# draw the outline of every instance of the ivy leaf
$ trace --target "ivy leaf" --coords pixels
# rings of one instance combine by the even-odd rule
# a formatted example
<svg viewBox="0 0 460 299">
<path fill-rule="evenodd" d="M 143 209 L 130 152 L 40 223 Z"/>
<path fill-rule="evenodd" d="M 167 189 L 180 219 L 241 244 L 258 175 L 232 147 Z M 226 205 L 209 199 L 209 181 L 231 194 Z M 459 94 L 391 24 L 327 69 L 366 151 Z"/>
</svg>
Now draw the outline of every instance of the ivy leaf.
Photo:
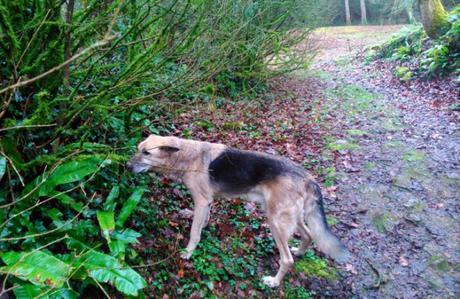
<svg viewBox="0 0 460 299">
<path fill-rule="evenodd" d="M 26 252 L 9 252 L 1 253 L 0 256 L 6 265 L 7 266 L 0 267 L 0 272 L 5 273 L 9 273 L 22 279 L 27 280 L 37 285 L 49 286 L 54 288 L 61 287 L 67 278 L 71 271 L 72 267 L 50 254 L 40 251 L 30 253 Z"/>
<path fill-rule="evenodd" d="M 122 231 L 123 232 L 115 231 L 112 235 L 112 237 L 118 240 L 123 241 L 127 243 L 139 243 L 137 239 L 138 238 L 142 235 L 141 234 L 129 228 Z"/>
<path fill-rule="evenodd" d="M 73 182 L 79 181 L 98 170 L 101 159 L 93 156 L 88 158 L 75 160 L 68 162 L 57 167 L 55 171 L 51 173 L 44 184 L 40 188 L 39 192 L 39 196 L 45 196 L 49 194 L 56 186 Z"/>
<path fill-rule="evenodd" d="M 121 240 L 114 240 L 108 244 L 110 251 L 111 255 L 116 257 L 119 258 L 124 259 L 124 255 L 126 250 L 126 242 Z"/>
<path fill-rule="evenodd" d="M 120 186 L 114 186 L 111 190 L 104 204 L 104 210 L 110 211 L 114 211 L 116 206 L 115 200 L 119 195 Z"/>
<path fill-rule="evenodd" d="M 97 280 L 97 281 L 106 283 L 109 282 L 114 285 L 117 289 L 125 294 L 133 296 L 138 296 L 138 291 L 146 286 L 145 280 L 136 272 L 130 268 L 126 268 L 124 269 L 98 269 L 90 270 L 90 276 Z"/>
<path fill-rule="evenodd" d="M 79 257 L 76 262 L 76 266 L 80 265 L 88 270 L 89 276 L 100 282 L 109 283 L 113 285 L 121 292 L 127 295 L 137 296 L 139 291 L 147 285 L 145 281 L 137 272 L 130 268 L 121 264 L 116 258 L 93 250 L 90 250 Z"/>
<path fill-rule="evenodd" d="M 117 219 L 116 225 L 119 227 L 123 227 L 123 226 L 127 219 L 134 210 L 141 198 L 143 193 L 144 193 L 145 189 L 144 187 L 137 187 L 128 199 L 124 204 Z"/>
<path fill-rule="evenodd" d="M 79 294 L 71 289 L 63 288 L 55 289 L 51 289 L 47 287 L 42 287 L 31 284 L 26 283 L 19 285 L 15 285 L 15 288 L 13 290 L 16 299 L 28 299 L 32 298 L 49 299 L 74 299 L 78 298 Z"/>
<path fill-rule="evenodd" d="M 111 242 L 110 235 L 113 231 L 115 228 L 114 212 L 112 211 L 98 211 L 97 213 L 97 217 L 99 225 L 102 231 L 104 237 L 107 241 L 109 243 Z"/>
</svg>

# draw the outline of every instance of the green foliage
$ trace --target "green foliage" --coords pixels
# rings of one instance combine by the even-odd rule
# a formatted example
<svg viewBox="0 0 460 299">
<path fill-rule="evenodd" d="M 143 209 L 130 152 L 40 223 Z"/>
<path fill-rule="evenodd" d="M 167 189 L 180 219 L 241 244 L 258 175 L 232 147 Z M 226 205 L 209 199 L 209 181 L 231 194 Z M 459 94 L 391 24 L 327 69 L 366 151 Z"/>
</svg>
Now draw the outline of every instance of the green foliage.
<svg viewBox="0 0 460 299">
<path fill-rule="evenodd" d="M 421 25 L 417 25 L 406 27 L 392 37 L 389 41 L 373 50 L 377 50 L 372 58 L 390 58 L 397 61 L 403 61 L 414 60 L 418 63 L 418 68 L 414 70 L 408 70 L 401 73 L 402 68 L 395 71 L 395 75 L 405 81 L 409 80 L 413 75 L 417 75 L 425 77 L 430 77 L 447 75 L 451 73 L 459 73 L 460 69 L 460 6 L 456 6 L 450 13 L 448 19 L 450 23 L 450 29 L 443 35 L 435 40 L 428 39 Z"/>
<path fill-rule="evenodd" d="M 104 237 L 107 241 L 109 243 L 111 242 L 110 235 L 113 231 L 115 228 L 114 212 L 112 211 L 97 211 L 97 219 L 101 230 Z"/>
<path fill-rule="evenodd" d="M 141 199 L 143 193 L 144 193 L 145 189 L 144 187 L 140 187 L 135 189 L 135 190 L 124 204 L 117 219 L 116 225 L 119 227 L 123 227 L 123 226 L 127 219 L 134 210 Z"/>
<path fill-rule="evenodd" d="M 63 262 L 57 258 L 47 253 L 41 251 L 29 252 L 31 253 L 21 252 L 3 252 L 0 257 L 7 266 L 1 267 L 0 270 L 3 273 L 9 273 L 34 283 L 34 284 L 53 287 L 61 287 L 64 283 L 71 270 L 71 266 Z"/>
<path fill-rule="evenodd" d="M 422 50 L 423 43 L 426 39 L 426 35 L 421 25 L 411 25 L 402 28 L 399 32 L 395 33 L 387 42 L 380 46 L 376 47 L 376 53 L 373 58 L 390 58 L 394 60 L 408 60 L 411 56 L 420 54 Z"/>
<path fill-rule="evenodd" d="M 135 177 L 123 167 L 142 137 L 150 133 L 167 134 L 174 129 L 172 122 L 174 117 L 196 103 L 228 96 L 238 99 L 262 90 L 267 79 L 294 69 L 307 67 L 314 53 L 307 43 L 295 47 L 309 32 L 317 17 L 308 11 L 315 3 L 295 0 L 257 1 L 249 0 L 227 1 L 122 1 L 100 1 L 0 0 L 0 194 L 0 249 L 2 253 L 1 272 L 8 274 L 5 285 L 13 288 L 17 297 L 69 298 L 86 297 L 89 287 L 101 290 L 95 296 L 119 292 L 127 296 L 141 296 L 146 283 L 128 264 L 140 262 L 134 245 L 141 234 L 132 229 L 133 215 L 145 199 L 144 192 L 152 180 L 146 176 Z M 50 271 L 48 267 L 61 267 L 67 271 Z M 198 124 L 213 130 L 212 124 Z M 232 130 L 242 129 L 234 124 Z M 39 258 L 44 264 L 34 262 Z"/>
</svg>

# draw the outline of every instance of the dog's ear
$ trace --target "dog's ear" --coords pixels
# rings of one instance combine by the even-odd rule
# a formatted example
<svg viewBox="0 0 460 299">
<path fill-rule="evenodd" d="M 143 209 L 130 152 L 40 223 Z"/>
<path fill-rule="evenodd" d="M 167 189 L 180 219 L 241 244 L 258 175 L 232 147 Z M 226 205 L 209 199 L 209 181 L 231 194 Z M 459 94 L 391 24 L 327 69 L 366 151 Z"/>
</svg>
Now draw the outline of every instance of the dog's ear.
<svg viewBox="0 0 460 299">
<path fill-rule="evenodd" d="M 169 146 L 161 146 L 158 148 L 162 151 L 169 153 L 173 153 L 179 151 L 180 149 L 175 147 Z"/>
</svg>

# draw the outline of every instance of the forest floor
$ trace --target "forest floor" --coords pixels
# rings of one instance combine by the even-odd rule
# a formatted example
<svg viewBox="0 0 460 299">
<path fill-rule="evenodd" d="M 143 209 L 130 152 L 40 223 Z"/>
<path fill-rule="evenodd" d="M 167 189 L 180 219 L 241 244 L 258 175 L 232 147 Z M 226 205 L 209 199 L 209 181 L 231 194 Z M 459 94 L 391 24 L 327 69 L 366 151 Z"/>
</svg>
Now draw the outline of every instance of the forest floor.
<svg viewBox="0 0 460 299">
<path fill-rule="evenodd" d="M 460 287 L 460 221 L 460 129 L 459 114 L 454 105 L 458 103 L 458 88 L 453 77 L 428 81 L 414 80 L 404 83 L 393 76 L 394 63 L 386 61 L 367 62 L 362 53 L 365 47 L 381 42 L 398 30 L 399 26 L 329 27 L 317 35 L 322 49 L 309 72 L 300 72 L 274 81 L 263 101 L 227 102 L 218 100 L 179 115 L 175 123 L 178 135 L 222 143 L 241 148 L 285 155 L 302 164 L 314 174 L 322 184 L 328 220 L 333 230 L 354 255 L 348 264 L 338 265 L 315 251 L 310 251 L 296 263 L 295 269 L 288 274 L 282 286 L 277 290 L 268 289 L 260 282 L 261 276 L 276 273 L 279 256 L 262 214 L 251 204 L 237 200 L 218 200 L 212 208 L 211 219 L 198 248 L 189 262 L 181 260 L 177 251 L 185 245 L 189 230 L 192 205 L 186 190 L 165 180 L 159 183 L 143 220 L 151 233 L 141 241 L 147 261 L 160 265 L 146 271 L 150 288 L 148 293 L 156 298 L 164 294 L 179 297 L 271 297 L 306 298 L 310 297 L 411 298 L 458 298 Z M 165 195 L 166 184 L 171 192 Z M 156 213 L 153 220 L 147 213 Z"/>
<path fill-rule="evenodd" d="M 321 53 L 313 68 L 324 85 L 323 109 L 325 126 L 330 128 L 330 133 L 335 140 L 331 143 L 339 150 L 335 162 L 337 180 L 335 194 L 330 194 L 328 206 L 338 221 L 337 230 L 355 257 L 341 283 L 351 286 L 351 293 L 364 298 L 458 298 L 460 294 L 460 203 L 460 126 L 458 109 L 459 97 L 459 86 L 452 77 L 428 81 L 418 80 L 402 83 L 393 76 L 394 66 L 391 62 L 378 61 L 366 63 L 361 52 L 377 36 L 388 36 L 384 29 L 377 27 L 352 27 L 349 34 L 346 28 L 326 32 L 327 50 Z M 355 51 L 351 52 L 342 45 L 350 39 Z M 357 38 L 370 33 L 371 38 Z"/>
</svg>

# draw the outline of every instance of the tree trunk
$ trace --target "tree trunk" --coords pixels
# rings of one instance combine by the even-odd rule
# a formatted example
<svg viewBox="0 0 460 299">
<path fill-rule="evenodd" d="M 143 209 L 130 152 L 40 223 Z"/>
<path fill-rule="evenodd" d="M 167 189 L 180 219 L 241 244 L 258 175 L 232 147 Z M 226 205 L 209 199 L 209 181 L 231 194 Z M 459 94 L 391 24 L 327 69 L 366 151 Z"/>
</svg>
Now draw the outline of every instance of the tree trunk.
<svg viewBox="0 0 460 299">
<path fill-rule="evenodd" d="M 351 25 L 351 19 L 349 5 L 349 0 L 345 0 L 345 9 L 346 19 L 346 23 L 347 25 Z"/>
<path fill-rule="evenodd" d="M 408 21 L 410 24 L 414 24 L 416 22 L 413 14 L 413 10 L 412 6 L 408 6 L 406 9 L 407 17 L 408 17 Z"/>
<path fill-rule="evenodd" d="M 363 25 L 367 24 L 367 22 L 366 7 L 365 0 L 360 0 L 361 19 L 361 24 Z"/>
<path fill-rule="evenodd" d="M 436 38 L 444 34 L 449 28 L 449 23 L 447 20 L 447 14 L 442 4 L 441 0 L 418 0 L 420 11 L 421 17 L 421 21 L 423 25 L 425 31 L 430 38 Z"/>
</svg>

